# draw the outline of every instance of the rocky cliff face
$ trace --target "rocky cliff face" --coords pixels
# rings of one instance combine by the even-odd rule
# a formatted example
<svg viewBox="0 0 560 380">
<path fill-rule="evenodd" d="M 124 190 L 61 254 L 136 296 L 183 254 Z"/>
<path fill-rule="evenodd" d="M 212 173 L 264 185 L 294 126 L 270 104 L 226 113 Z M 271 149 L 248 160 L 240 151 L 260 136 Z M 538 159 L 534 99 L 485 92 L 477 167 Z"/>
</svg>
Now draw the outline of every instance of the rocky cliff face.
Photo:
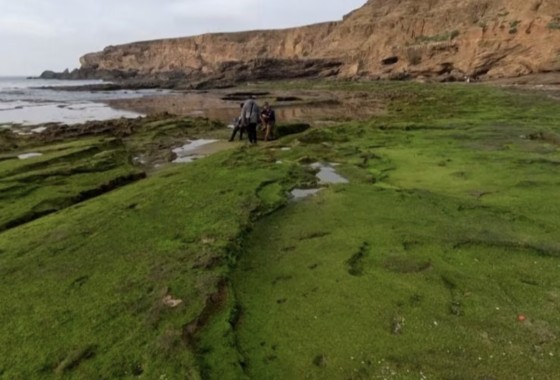
<svg viewBox="0 0 560 380">
<path fill-rule="evenodd" d="M 364 6 L 345 16 L 342 21 L 282 30 L 258 31 L 224 34 L 210 34 L 192 37 L 142 42 L 108 47 L 101 52 L 82 56 L 80 72 L 101 76 L 105 73 L 125 77 L 145 77 L 200 81 L 211 80 L 218 81 L 313 76 L 404 78 L 421 76 L 449 80 L 471 77 L 492 78 L 509 77 L 541 72 L 560 71 L 560 0 L 369 0 Z"/>
</svg>

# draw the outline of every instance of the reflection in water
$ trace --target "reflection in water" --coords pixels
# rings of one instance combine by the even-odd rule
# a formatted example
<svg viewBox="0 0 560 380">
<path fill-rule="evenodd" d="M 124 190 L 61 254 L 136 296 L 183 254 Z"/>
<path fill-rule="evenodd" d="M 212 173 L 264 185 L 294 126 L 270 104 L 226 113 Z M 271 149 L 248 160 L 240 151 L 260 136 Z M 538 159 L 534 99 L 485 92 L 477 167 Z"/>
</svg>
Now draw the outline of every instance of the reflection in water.
<svg viewBox="0 0 560 380">
<path fill-rule="evenodd" d="M 175 94 L 166 96 L 148 97 L 137 99 L 124 99 L 111 101 L 110 104 L 115 107 L 147 114 L 166 112 L 180 116 L 203 117 L 229 124 L 240 115 L 240 101 L 226 101 L 222 99 L 223 95 L 218 92 L 194 93 Z M 272 106 L 275 110 L 278 123 L 304 122 L 311 123 L 316 122 L 339 121 L 366 119 L 379 114 L 382 107 L 373 100 L 365 98 L 336 100 L 333 96 L 322 92 L 305 95 L 307 103 L 302 102 L 289 104 L 272 102 Z M 257 104 L 262 105 L 266 99 L 257 99 Z"/>
<path fill-rule="evenodd" d="M 293 196 L 294 200 L 300 200 L 305 198 L 316 194 L 323 189 L 317 188 L 315 189 L 295 189 L 291 191 L 291 195 Z"/>
<path fill-rule="evenodd" d="M 43 155 L 44 154 L 40 153 L 30 152 L 32 153 L 27 153 L 18 155 L 18 157 L 20 160 L 24 160 L 32 158 L 39 157 Z"/>
<path fill-rule="evenodd" d="M 299 105 L 289 106 L 273 107 L 275 111 L 278 122 L 302 122 L 317 121 L 340 120 L 353 120 L 361 118 L 364 119 L 371 116 L 371 111 L 363 108 L 360 110 L 354 110 L 345 106 L 337 105 L 327 107 L 314 105 L 305 106 Z M 187 112 L 187 116 L 200 117 L 205 117 L 214 120 L 218 120 L 231 125 L 232 121 L 239 116 L 239 108 L 209 108 L 207 109 L 200 109 Z"/>
<path fill-rule="evenodd" d="M 30 132 L 37 133 L 41 133 L 47 130 L 47 127 L 38 127 L 30 130 L 32 131 Z"/>
<path fill-rule="evenodd" d="M 337 164 L 329 164 L 315 163 L 310 166 L 314 169 L 319 169 L 319 171 L 316 175 L 320 185 L 349 183 L 348 179 L 345 178 L 338 174 L 333 166 Z M 304 189 L 297 189 L 292 190 L 291 194 L 294 200 L 300 200 L 316 194 L 323 189 L 322 188 Z"/>
<path fill-rule="evenodd" d="M 203 157 L 205 156 L 195 155 L 191 155 L 193 156 L 179 157 L 172 162 L 174 163 L 190 163 Z"/>
<path fill-rule="evenodd" d="M 189 141 L 189 143 L 172 151 L 178 156 L 172 163 L 189 163 L 204 156 L 201 155 L 203 147 L 210 144 L 217 142 L 217 140 L 203 139 L 195 140 Z"/>
<path fill-rule="evenodd" d="M 332 184 L 345 183 L 349 183 L 348 180 L 337 173 L 335 168 L 329 164 L 315 163 L 310 166 L 315 169 L 320 169 L 316 176 L 319 180 L 319 184 Z"/>
</svg>

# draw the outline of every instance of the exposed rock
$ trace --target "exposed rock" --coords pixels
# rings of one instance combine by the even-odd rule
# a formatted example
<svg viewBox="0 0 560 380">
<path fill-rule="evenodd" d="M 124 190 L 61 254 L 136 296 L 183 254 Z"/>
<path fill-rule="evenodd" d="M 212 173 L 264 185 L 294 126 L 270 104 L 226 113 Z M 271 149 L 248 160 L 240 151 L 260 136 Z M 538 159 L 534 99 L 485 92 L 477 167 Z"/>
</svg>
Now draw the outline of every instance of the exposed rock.
<svg viewBox="0 0 560 380">
<path fill-rule="evenodd" d="M 61 75 L 73 79 L 95 78 L 143 82 L 151 80 L 172 88 L 190 87 L 226 86 L 238 81 L 311 77 L 354 77 L 404 79 L 415 77 L 429 78 L 445 81 L 473 78 L 490 79 L 520 76 L 535 73 L 560 71 L 560 29 L 555 27 L 559 13 L 558 0 L 435 0 L 424 2 L 413 0 L 369 0 L 363 7 L 347 15 L 340 21 L 282 30 L 271 30 L 235 33 L 207 34 L 193 37 L 140 42 L 117 46 L 109 46 L 100 52 L 88 54 L 81 58 L 81 68 Z M 43 77 L 53 77 L 53 72 L 44 72 Z"/>
<path fill-rule="evenodd" d="M 175 308 L 183 304 L 183 301 L 181 299 L 177 299 L 170 295 L 168 295 L 164 297 L 163 301 L 162 301 L 164 305 L 170 308 Z"/>
<path fill-rule="evenodd" d="M 58 74 L 53 71 L 49 70 L 45 70 L 40 76 L 41 79 L 55 79 L 58 75 L 62 75 L 60 74 Z"/>
</svg>

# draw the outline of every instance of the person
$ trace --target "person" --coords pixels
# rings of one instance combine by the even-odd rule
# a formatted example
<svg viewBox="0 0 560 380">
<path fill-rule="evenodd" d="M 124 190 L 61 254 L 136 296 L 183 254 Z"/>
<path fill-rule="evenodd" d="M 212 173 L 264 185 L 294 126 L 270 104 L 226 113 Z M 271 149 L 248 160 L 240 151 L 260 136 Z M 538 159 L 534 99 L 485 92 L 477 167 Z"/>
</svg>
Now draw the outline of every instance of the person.
<svg viewBox="0 0 560 380">
<path fill-rule="evenodd" d="M 235 119 L 233 131 L 230 139 L 229 140 L 230 142 L 233 141 L 237 133 L 238 131 L 239 133 L 239 138 L 240 142 L 243 138 L 243 135 L 246 129 L 242 122 L 242 114 L 240 114 L 240 116 Z M 241 103 L 240 108 L 242 111 L 244 104 L 245 103 Z"/>
<path fill-rule="evenodd" d="M 263 109 L 261 113 L 261 118 L 265 133 L 264 141 L 268 141 L 273 139 L 275 122 L 275 112 L 270 106 L 268 102 L 265 102 Z"/>
<path fill-rule="evenodd" d="M 242 109 L 241 115 L 242 123 L 247 129 L 250 144 L 257 144 L 257 125 L 259 122 L 260 109 L 256 102 L 255 96 L 253 96 L 245 102 Z"/>
</svg>

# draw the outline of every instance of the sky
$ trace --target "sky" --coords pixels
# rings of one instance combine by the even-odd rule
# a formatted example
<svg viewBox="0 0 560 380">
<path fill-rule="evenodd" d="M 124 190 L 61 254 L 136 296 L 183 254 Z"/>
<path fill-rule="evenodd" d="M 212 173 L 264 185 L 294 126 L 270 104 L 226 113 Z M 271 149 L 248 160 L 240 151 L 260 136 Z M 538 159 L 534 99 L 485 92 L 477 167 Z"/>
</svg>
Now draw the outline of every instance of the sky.
<svg viewBox="0 0 560 380">
<path fill-rule="evenodd" d="M 45 69 L 58 71 L 79 67 L 79 57 L 90 52 L 100 51 L 106 46 L 138 41 L 172 37 L 180 37 L 207 33 L 262 29 L 274 29 L 305 25 L 318 22 L 339 20 L 344 15 L 364 4 L 367 0 L 0 0 L 0 76 L 13 75 L 38 75 Z"/>
</svg>

